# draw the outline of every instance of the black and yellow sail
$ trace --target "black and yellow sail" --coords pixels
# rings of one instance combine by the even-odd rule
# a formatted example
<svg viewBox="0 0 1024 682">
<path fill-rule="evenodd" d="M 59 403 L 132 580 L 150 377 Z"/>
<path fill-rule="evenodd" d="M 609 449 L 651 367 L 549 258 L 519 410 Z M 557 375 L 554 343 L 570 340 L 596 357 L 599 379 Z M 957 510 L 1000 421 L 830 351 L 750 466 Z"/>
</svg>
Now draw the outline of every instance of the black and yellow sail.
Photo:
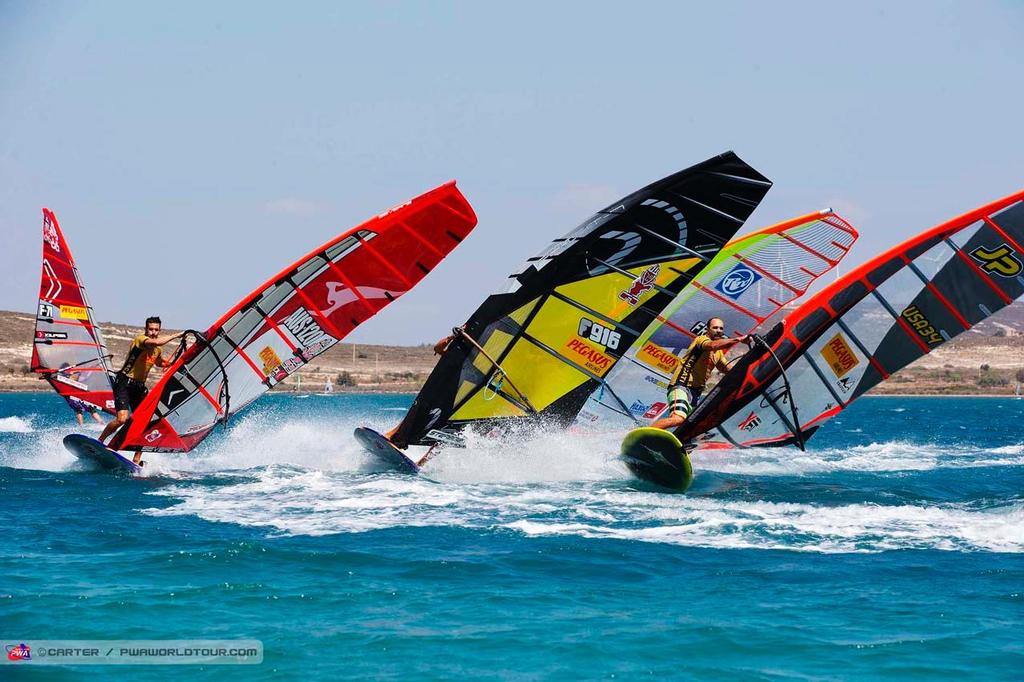
<svg viewBox="0 0 1024 682">
<path fill-rule="evenodd" d="M 547 419 L 566 425 L 576 417 L 586 399 L 646 327 L 710 261 L 743 224 L 771 187 L 770 181 L 729 151 L 658 181 L 601 210 L 512 274 L 507 292 L 490 296 L 459 330 L 391 439 L 400 447 L 453 442 L 460 430 L 473 423 L 486 431 L 526 419 Z"/>
</svg>

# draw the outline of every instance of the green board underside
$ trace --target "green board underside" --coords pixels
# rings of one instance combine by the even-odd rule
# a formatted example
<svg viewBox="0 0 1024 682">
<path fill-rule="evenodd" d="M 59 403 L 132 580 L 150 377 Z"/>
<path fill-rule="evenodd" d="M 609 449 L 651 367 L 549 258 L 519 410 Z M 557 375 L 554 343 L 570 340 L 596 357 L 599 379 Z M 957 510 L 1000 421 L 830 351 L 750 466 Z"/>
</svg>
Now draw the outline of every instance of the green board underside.
<svg viewBox="0 0 1024 682">
<path fill-rule="evenodd" d="M 684 491 L 688 488 L 693 478 L 692 466 L 687 452 L 679 440 L 670 432 L 652 427 L 646 427 L 631 430 L 622 441 L 620 456 L 632 473 L 641 479 L 673 490 Z"/>
</svg>

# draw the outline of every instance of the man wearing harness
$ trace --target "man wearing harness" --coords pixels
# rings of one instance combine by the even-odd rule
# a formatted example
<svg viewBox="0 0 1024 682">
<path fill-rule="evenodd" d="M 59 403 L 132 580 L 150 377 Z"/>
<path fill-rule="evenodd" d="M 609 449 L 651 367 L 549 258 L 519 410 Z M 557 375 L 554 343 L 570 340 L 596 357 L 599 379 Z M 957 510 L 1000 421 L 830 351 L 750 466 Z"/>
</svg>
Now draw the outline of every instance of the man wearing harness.
<svg viewBox="0 0 1024 682">
<path fill-rule="evenodd" d="M 725 358 L 726 352 L 738 343 L 751 344 L 750 335 L 745 335 L 734 338 L 725 338 L 725 322 L 718 318 L 710 318 L 707 333 L 696 337 L 680 360 L 668 388 L 669 415 L 654 422 L 651 427 L 670 430 L 684 423 L 701 395 L 712 369 L 716 368 L 722 373 L 728 372 L 729 364 Z"/>
<path fill-rule="evenodd" d="M 456 328 L 453 333 L 437 341 L 433 347 L 433 351 L 435 355 L 443 356 L 454 340 L 458 337 Z M 401 422 L 390 430 L 383 434 L 386 439 L 393 442 L 392 439 L 402 426 L 411 412 L 411 410 Z M 407 445 L 395 445 L 401 449 L 406 449 Z M 420 461 L 425 463 L 426 457 Z"/>
<path fill-rule="evenodd" d="M 124 365 L 116 374 L 113 389 L 116 414 L 115 419 L 107 424 L 99 438 L 100 442 L 104 442 L 129 419 L 129 411 L 134 411 L 145 397 L 148 391 L 145 384 L 149 372 L 154 365 L 165 369 L 174 363 L 172 359 L 163 359 L 160 347 L 181 337 L 184 333 L 160 337 L 161 321 L 159 317 L 150 317 L 146 319 L 144 333 L 134 338 L 128 351 Z M 133 459 L 137 465 L 140 460 L 142 451 L 137 451 Z"/>
</svg>

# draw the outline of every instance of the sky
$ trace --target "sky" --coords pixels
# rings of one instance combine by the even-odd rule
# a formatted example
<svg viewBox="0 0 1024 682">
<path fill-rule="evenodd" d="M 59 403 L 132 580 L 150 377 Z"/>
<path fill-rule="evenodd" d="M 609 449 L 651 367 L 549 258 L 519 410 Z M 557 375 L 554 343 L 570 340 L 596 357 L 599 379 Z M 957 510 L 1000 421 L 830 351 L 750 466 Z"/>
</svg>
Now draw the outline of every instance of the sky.
<svg viewBox="0 0 1024 682">
<path fill-rule="evenodd" d="M 347 339 L 362 343 L 416 344 L 435 340 L 460 323 L 524 261 L 608 203 L 650 182 L 730 148 L 776 184 L 745 226 L 751 230 L 831 205 L 855 225 L 862 237 L 840 268 L 844 271 L 920 231 L 1024 187 L 1024 143 L 1021 129 L 1024 2 L 516 2 L 236 3 L 20 2 L 0 3 L 0 309 L 33 311 L 39 287 L 41 206 L 57 213 L 100 321 L 137 322 L 158 313 L 168 327 L 205 328 L 261 283 L 321 243 L 380 212 L 454 178 L 480 217 L 476 231 L 421 283 Z"/>
</svg>

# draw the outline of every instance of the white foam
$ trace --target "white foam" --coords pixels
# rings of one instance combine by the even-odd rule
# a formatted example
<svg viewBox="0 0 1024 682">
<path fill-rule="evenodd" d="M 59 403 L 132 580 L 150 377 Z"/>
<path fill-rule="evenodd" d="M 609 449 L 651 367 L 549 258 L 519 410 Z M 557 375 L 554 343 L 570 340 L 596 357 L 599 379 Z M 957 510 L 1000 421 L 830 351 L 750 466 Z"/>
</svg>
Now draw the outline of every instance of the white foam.
<svg viewBox="0 0 1024 682">
<path fill-rule="evenodd" d="M 648 492 L 630 487 L 628 472 L 616 456 L 621 434 L 568 433 L 561 430 L 515 433 L 497 440 L 469 435 L 466 448 L 443 451 L 428 463 L 421 477 L 374 473 L 378 464 L 359 447 L 351 434 L 354 427 L 365 424 L 382 431 L 392 427 L 395 416 L 376 409 L 370 414 L 325 410 L 289 410 L 272 401 L 234 420 L 226 433 L 219 430 L 191 454 L 148 454 L 145 475 L 176 479 L 151 491 L 165 502 L 143 512 L 154 515 L 188 515 L 216 522 L 263 528 L 274 534 L 319 535 L 413 526 L 443 526 L 509 530 L 531 536 L 562 535 L 721 548 L 787 549 L 816 552 L 867 552 L 913 548 L 982 551 L 1024 552 L 1024 513 L 1020 504 L 984 509 L 963 505 L 829 505 L 740 500 L 713 491 L 701 496 L 701 472 L 762 477 L 853 471 L 877 473 L 962 467 L 1024 465 L 1024 443 L 984 449 L 889 441 L 849 448 L 813 449 L 803 453 L 793 448 L 698 452 L 693 456 L 698 479 L 695 491 L 685 496 Z M 42 423 L 32 414 L 0 420 L 27 429 L 5 436 L 0 465 L 57 471 L 81 467 L 60 441 L 75 425 Z"/>
<path fill-rule="evenodd" d="M 273 465 L 295 465 L 307 469 L 330 470 L 369 470 L 370 461 L 352 439 L 353 423 L 345 420 L 291 418 L 282 422 L 271 410 L 251 413 L 233 421 L 226 432 L 216 431 L 193 452 L 181 454 L 145 453 L 146 475 L 179 476 L 192 477 L 196 474 L 245 471 L 257 467 Z"/>
<path fill-rule="evenodd" d="M 26 418 L 14 416 L 8 417 L 0 417 L 0 432 L 15 433 L 31 433 L 35 430 L 33 427 L 31 418 Z"/>
<path fill-rule="evenodd" d="M 549 522 L 523 519 L 509 526 L 530 535 L 571 535 L 718 548 L 775 549 L 828 553 L 872 552 L 905 549 L 929 549 L 967 551 L 1024 552 L 1024 506 L 1017 504 L 989 510 L 973 510 L 957 506 L 890 506 L 858 504 L 833 507 L 762 502 L 721 502 L 709 499 L 687 498 L 685 502 L 673 507 L 654 505 L 645 510 L 633 509 L 630 516 L 643 525 Z"/>
<path fill-rule="evenodd" d="M 143 510 L 150 515 L 194 515 L 207 520 L 267 528 L 286 535 L 318 535 L 361 532 L 394 527 L 433 526 L 473 528 L 506 528 L 531 536 L 560 535 L 721 548 L 748 548 L 818 552 L 874 552 L 899 549 L 1024 552 L 1024 504 L 1008 505 L 992 509 L 977 509 L 964 505 L 886 505 L 858 504 L 835 506 L 730 500 L 692 495 L 672 495 L 627 489 L 598 482 L 584 482 L 535 485 L 440 483 L 417 477 L 388 474 L 369 476 L 338 472 L 304 471 L 293 467 L 273 466 L 251 473 L 247 480 L 219 486 L 184 483 L 153 492 L 173 500 L 169 507 Z"/>
<path fill-rule="evenodd" d="M 756 448 L 741 450 L 699 450 L 691 457 L 695 470 L 752 475 L 797 475 L 826 472 L 851 471 L 874 472 L 922 471 L 943 468 L 969 468 L 995 466 L 1018 466 L 1024 464 L 1024 446 L 1018 445 L 982 450 L 976 448 L 950 447 L 901 441 L 890 441 L 846 448 L 811 449 L 802 452 L 794 448 Z"/>
<path fill-rule="evenodd" d="M 466 448 L 443 450 L 426 465 L 425 474 L 438 481 L 476 483 L 489 482 L 524 483 L 604 480 L 624 477 L 627 469 L 616 459 L 621 434 L 570 433 L 563 430 L 532 430 L 527 432 L 508 434 L 500 439 L 491 439 L 471 434 L 466 438 Z"/>
<path fill-rule="evenodd" d="M 27 438 L 19 435 L 16 443 L 5 445 L 0 451 L 0 465 L 12 468 L 57 472 L 84 468 L 80 461 L 64 447 L 62 441 L 65 436 L 74 431 L 69 427 L 62 427 L 30 431 L 31 437 Z"/>
</svg>

